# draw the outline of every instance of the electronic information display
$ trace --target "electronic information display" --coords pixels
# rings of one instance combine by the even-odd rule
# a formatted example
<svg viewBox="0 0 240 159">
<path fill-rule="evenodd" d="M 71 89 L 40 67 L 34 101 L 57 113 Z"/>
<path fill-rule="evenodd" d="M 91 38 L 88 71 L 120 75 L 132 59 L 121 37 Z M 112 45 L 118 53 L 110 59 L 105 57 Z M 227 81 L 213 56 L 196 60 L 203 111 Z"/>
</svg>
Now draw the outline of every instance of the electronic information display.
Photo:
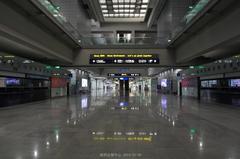
<svg viewBox="0 0 240 159">
<path fill-rule="evenodd" d="M 140 75 L 140 73 L 108 73 L 108 76 L 111 77 L 139 77 Z"/>
<path fill-rule="evenodd" d="M 91 54 L 90 56 L 89 63 L 92 64 L 159 64 L 160 61 L 159 58 L 158 54 Z"/>
</svg>

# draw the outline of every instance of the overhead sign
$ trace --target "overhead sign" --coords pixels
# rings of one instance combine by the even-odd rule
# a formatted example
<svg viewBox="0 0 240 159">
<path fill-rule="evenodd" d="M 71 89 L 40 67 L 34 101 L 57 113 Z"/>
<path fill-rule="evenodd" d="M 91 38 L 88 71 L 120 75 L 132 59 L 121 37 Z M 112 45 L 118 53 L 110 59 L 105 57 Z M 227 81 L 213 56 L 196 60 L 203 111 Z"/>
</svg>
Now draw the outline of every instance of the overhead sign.
<svg viewBox="0 0 240 159">
<path fill-rule="evenodd" d="M 142 74 L 138 73 L 108 73 L 108 76 L 111 77 L 138 77 Z"/>
<path fill-rule="evenodd" d="M 92 64 L 159 64 L 159 58 L 158 54 L 91 54 L 90 56 L 89 63 Z"/>
</svg>

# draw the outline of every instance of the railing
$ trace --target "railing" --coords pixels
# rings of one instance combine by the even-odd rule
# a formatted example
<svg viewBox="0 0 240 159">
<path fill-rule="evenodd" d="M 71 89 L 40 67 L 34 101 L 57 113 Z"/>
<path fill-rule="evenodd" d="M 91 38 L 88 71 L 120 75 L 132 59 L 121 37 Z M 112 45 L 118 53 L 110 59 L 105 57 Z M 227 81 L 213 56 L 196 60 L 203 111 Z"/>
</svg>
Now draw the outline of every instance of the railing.
<svg viewBox="0 0 240 159">
<path fill-rule="evenodd" d="M 168 43 L 165 39 L 166 38 L 152 37 L 133 37 L 130 39 L 124 38 L 106 37 L 107 36 L 97 37 L 92 36 L 90 37 L 84 37 L 82 40 L 82 42 L 86 44 L 89 43 L 91 45 L 137 45 L 141 46 L 148 45 L 153 45 L 166 47 Z"/>
<path fill-rule="evenodd" d="M 176 39 L 186 30 L 193 24 L 194 24 L 195 20 L 199 19 L 197 18 L 204 14 L 204 10 L 205 11 L 209 9 L 206 7 L 210 7 L 209 8 L 214 5 L 214 4 L 218 2 L 218 0 L 199 0 L 195 5 L 191 6 L 190 5 L 186 11 L 186 13 L 183 17 L 181 21 L 179 21 L 179 23 L 173 30 L 170 34 L 170 36 L 171 42 Z"/>
<path fill-rule="evenodd" d="M 35 5 L 45 13 L 48 15 L 50 14 L 51 18 L 55 20 L 56 20 L 56 24 L 62 28 L 76 43 L 80 43 L 82 41 L 80 40 L 82 37 L 76 28 L 75 29 L 72 25 L 62 13 L 61 13 L 60 9 L 61 8 L 56 6 L 48 0 L 31 0 Z"/>
</svg>

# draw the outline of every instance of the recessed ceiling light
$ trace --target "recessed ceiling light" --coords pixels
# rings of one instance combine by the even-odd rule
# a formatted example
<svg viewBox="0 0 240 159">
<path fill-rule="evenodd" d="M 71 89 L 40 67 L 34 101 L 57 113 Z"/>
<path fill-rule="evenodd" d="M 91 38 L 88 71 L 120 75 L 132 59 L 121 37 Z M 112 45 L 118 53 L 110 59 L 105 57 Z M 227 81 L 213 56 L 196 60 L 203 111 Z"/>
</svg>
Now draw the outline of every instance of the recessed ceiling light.
<svg viewBox="0 0 240 159">
<path fill-rule="evenodd" d="M 134 9 L 130 9 L 130 12 L 134 12 Z"/>
<path fill-rule="evenodd" d="M 118 5 L 113 5 L 113 8 L 118 8 Z"/>
<path fill-rule="evenodd" d="M 125 16 L 129 16 L 129 14 L 125 14 Z"/>
<path fill-rule="evenodd" d="M 123 8 L 125 6 L 123 5 L 119 5 L 119 8 Z"/>
<path fill-rule="evenodd" d="M 133 15 L 136 17 L 137 17 L 140 15 L 138 14 Z"/>
<path fill-rule="evenodd" d="M 125 8 L 129 8 L 131 6 L 129 5 L 124 5 Z"/>
<path fill-rule="evenodd" d="M 109 15 L 108 14 L 104 14 L 104 17 L 108 17 Z"/>
<path fill-rule="evenodd" d="M 113 17 L 115 15 L 113 14 L 109 14 L 110 17 Z"/>
<path fill-rule="evenodd" d="M 100 3 L 106 3 L 106 0 L 99 0 Z"/>
<path fill-rule="evenodd" d="M 120 14 L 121 17 L 125 15 L 124 14 Z"/>
<path fill-rule="evenodd" d="M 123 0 L 119 0 L 119 3 L 123 3 Z"/>
<path fill-rule="evenodd" d="M 141 5 L 141 8 L 147 8 L 147 5 Z"/>
<path fill-rule="evenodd" d="M 146 10 L 140 10 L 141 13 L 146 13 Z"/>
<path fill-rule="evenodd" d="M 117 3 L 117 0 L 112 0 L 113 3 Z"/>
<path fill-rule="evenodd" d="M 102 10 L 103 13 L 108 13 L 108 10 Z"/>
<path fill-rule="evenodd" d="M 115 17 L 118 17 L 119 15 L 120 14 L 115 14 Z"/>
<path fill-rule="evenodd" d="M 136 0 L 131 0 L 131 3 L 136 3 Z"/>
<path fill-rule="evenodd" d="M 119 9 L 119 12 L 123 12 L 125 11 L 121 9 L 120 11 Z"/>
<path fill-rule="evenodd" d="M 134 17 L 133 16 L 135 15 L 131 13 L 130 16 Z"/>
<path fill-rule="evenodd" d="M 101 8 L 107 8 L 107 5 L 101 5 Z"/>
<path fill-rule="evenodd" d="M 144 14 L 140 14 L 141 17 L 144 17 L 146 15 Z"/>
<path fill-rule="evenodd" d="M 129 12 L 131 10 L 127 9 L 125 10 L 123 11 L 125 12 Z"/>
<path fill-rule="evenodd" d="M 114 12 L 118 12 L 120 11 L 115 9 Z"/>
<path fill-rule="evenodd" d="M 144 0 L 141 2 L 146 3 L 150 2 L 148 1 L 150 0 Z"/>
<path fill-rule="evenodd" d="M 130 8 L 135 8 L 135 5 L 130 5 Z"/>
<path fill-rule="evenodd" d="M 125 0 L 125 3 L 130 3 L 130 0 Z"/>
</svg>

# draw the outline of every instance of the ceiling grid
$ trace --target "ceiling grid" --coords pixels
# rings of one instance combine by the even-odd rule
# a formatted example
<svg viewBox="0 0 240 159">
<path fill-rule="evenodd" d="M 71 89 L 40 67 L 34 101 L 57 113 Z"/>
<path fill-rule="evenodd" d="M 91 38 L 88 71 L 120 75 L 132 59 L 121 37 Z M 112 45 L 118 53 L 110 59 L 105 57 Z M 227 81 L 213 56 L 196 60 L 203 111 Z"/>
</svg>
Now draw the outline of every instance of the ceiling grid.
<svg viewBox="0 0 240 159">
<path fill-rule="evenodd" d="M 147 12 L 149 1 L 150 0 L 99 0 L 100 5 L 102 10 L 102 14 L 105 20 L 106 21 L 111 20 L 112 22 L 113 18 L 116 22 L 120 19 L 124 19 L 126 20 L 133 19 L 138 19 L 138 21 L 144 21 Z"/>
</svg>

